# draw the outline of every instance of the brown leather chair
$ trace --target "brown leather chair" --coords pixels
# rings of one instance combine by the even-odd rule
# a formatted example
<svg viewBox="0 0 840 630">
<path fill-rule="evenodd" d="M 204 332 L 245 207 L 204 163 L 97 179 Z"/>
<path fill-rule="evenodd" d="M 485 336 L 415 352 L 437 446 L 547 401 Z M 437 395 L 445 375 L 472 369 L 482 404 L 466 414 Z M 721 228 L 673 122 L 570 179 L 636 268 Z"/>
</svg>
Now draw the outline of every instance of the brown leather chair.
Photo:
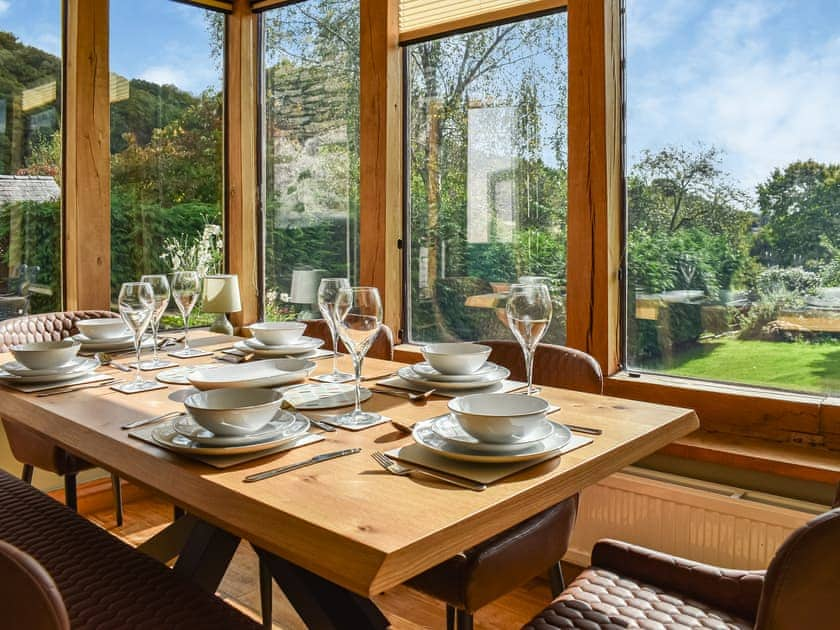
<svg viewBox="0 0 840 630">
<path fill-rule="evenodd" d="M 54 581 L 42 566 L 29 555 L 10 544 L 0 541 L 0 585 L 0 608 L 3 612 L 4 626 L 11 628 L 25 628 L 29 630 L 70 630 L 70 621 L 60 593 Z"/>
<path fill-rule="evenodd" d="M 49 439 L 17 422 L 3 417 L 2 421 L 11 450 L 16 459 L 23 463 L 22 479 L 30 484 L 36 467 L 62 476 L 64 480 L 66 505 L 77 510 L 76 478 L 78 473 L 95 466 L 68 452 Z M 78 333 L 76 322 L 81 319 L 104 318 L 116 318 L 120 316 L 109 311 L 89 310 L 40 314 L 10 319 L 0 322 L 0 352 L 8 352 L 12 345 L 42 341 L 59 340 Z M 123 520 L 120 482 L 118 477 L 112 474 L 112 484 L 115 497 L 115 508 L 117 524 L 122 525 Z"/>
<path fill-rule="evenodd" d="M 377 337 L 367 354 L 367 356 L 379 359 L 393 360 L 394 352 L 394 340 L 393 333 L 387 325 L 383 324 Z M 306 327 L 304 334 L 307 336 L 319 338 L 325 340 L 324 349 L 333 350 L 332 341 L 332 336 L 326 321 L 322 319 L 317 319 L 313 320 L 306 320 Z M 347 352 L 342 341 L 339 339 L 339 352 Z"/>
<path fill-rule="evenodd" d="M 446 602 L 447 629 L 468 630 L 472 628 L 475 611 L 544 571 L 549 571 L 553 595 L 559 594 L 564 587 L 560 561 L 566 552 L 577 514 L 578 496 L 574 495 L 533 517 L 470 549 L 436 566 L 411 580 L 409 586 Z M 534 378 L 535 383 L 593 393 L 601 393 L 603 384 L 602 372 L 596 360 L 586 353 L 561 346 L 541 344 L 535 353 Z M 508 368 L 514 378 L 524 378 L 524 364 L 522 351 L 518 343 L 506 341 L 481 341 L 492 348 L 490 360 Z"/>
<path fill-rule="evenodd" d="M 794 532 L 780 547 L 766 572 L 725 569 L 696 562 L 613 540 L 600 540 L 592 550 L 592 564 L 552 604 L 525 626 L 525 630 L 582 629 L 633 627 L 682 627 L 770 630 L 818 630 L 840 627 L 840 505 L 819 516 Z"/>
</svg>

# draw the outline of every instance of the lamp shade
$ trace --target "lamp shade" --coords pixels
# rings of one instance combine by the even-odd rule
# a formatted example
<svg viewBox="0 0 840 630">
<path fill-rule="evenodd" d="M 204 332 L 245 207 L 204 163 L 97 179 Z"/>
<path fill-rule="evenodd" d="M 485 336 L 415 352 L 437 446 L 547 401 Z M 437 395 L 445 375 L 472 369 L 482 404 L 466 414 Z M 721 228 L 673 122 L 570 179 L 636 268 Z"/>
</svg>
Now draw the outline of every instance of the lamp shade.
<svg viewBox="0 0 840 630">
<path fill-rule="evenodd" d="M 210 313 L 226 313 L 237 312 L 241 310 L 241 303 L 237 275 L 219 275 L 207 275 L 203 282 L 202 311 Z"/>
<path fill-rule="evenodd" d="M 317 302 L 318 289 L 321 279 L 326 272 L 320 269 L 310 269 L 308 270 L 294 270 L 292 273 L 292 280 L 290 292 L 289 301 L 296 304 L 313 304 Z"/>
</svg>

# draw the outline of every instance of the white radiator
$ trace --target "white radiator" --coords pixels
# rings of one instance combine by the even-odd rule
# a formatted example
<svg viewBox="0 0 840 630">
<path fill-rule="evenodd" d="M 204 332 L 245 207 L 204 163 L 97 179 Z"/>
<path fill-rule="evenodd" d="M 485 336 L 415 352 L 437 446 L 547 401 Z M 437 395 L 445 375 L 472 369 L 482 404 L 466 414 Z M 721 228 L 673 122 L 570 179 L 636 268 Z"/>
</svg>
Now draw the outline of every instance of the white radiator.
<svg viewBox="0 0 840 630">
<path fill-rule="evenodd" d="M 585 490 L 581 495 L 578 518 L 566 560 L 580 566 L 588 566 L 592 545 L 601 538 L 615 538 L 695 560 L 729 568 L 752 569 L 766 568 L 778 547 L 790 532 L 827 508 L 823 506 L 637 468 L 629 468 Z"/>
</svg>

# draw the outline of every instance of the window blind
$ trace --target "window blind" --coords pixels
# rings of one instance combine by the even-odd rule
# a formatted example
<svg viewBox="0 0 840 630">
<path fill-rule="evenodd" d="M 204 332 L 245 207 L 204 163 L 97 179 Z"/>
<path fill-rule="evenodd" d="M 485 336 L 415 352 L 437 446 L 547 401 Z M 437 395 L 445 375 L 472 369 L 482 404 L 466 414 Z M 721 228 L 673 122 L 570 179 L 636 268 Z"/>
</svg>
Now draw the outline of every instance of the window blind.
<svg viewBox="0 0 840 630">
<path fill-rule="evenodd" d="M 400 40 L 404 42 L 432 37 L 448 32 L 471 28 L 528 14 L 535 13 L 566 7 L 567 0 L 400 0 L 399 18 Z"/>
</svg>

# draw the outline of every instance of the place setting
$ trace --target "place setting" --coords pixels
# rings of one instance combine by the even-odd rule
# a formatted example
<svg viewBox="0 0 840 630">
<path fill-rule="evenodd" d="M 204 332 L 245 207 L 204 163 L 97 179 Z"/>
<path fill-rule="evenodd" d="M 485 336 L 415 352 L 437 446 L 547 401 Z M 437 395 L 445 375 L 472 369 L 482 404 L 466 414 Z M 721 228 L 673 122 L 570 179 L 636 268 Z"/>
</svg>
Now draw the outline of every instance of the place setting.
<svg viewBox="0 0 840 630">
<path fill-rule="evenodd" d="M 331 351 L 318 351 L 325 342 L 323 340 L 302 335 L 307 325 L 303 322 L 283 321 L 281 322 L 260 322 L 246 327 L 254 336 L 236 342 L 230 353 L 239 356 L 250 354 L 264 358 L 291 357 L 320 358 L 332 355 Z"/>
<path fill-rule="evenodd" d="M 15 359 L 0 365 L 0 383 L 26 393 L 39 392 L 58 389 L 62 391 L 80 386 L 104 385 L 116 381 L 113 377 L 96 372 L 101 363 L 95 358 L 78 356 L 81 345 L 77 340 L 69 338 L 65 340 L 28 343 L 11 346 L 10 351 Z"/>
<path fill-rule="evenodd" d="M 225 468 L 272 454 L 324 440 L 320 434 L 310 433 L 311 421 L 301 414 L 283 408 L 283 394 L 267 388 L 223 388 L 197 392 L 184 399 L 182 411 L 128 423 L 130 436 L 179 454 L 192 457 L 217 468 Z"/>
</svg>

